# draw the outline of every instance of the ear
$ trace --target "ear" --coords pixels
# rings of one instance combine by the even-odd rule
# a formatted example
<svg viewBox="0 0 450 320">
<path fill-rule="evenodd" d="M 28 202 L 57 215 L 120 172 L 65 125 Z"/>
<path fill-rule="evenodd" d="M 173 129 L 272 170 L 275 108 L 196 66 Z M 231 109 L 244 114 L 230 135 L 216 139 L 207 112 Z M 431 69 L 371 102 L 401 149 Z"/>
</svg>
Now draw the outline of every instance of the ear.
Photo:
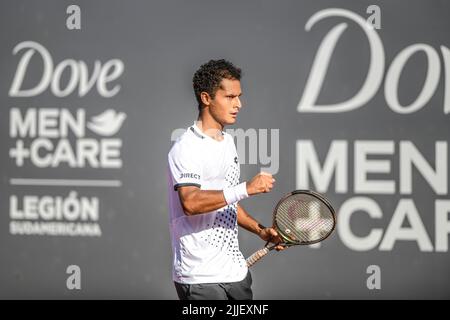
<svg viewBox="0 0 450 320">
<path fill-rule="evenodd" d="M 211 100 L 212 100 L 210 96 L 207 92 L 201 92 L 200 97 L 203 105 L 205 106 L 209 106 L 211 104 Z"/>
</svg>

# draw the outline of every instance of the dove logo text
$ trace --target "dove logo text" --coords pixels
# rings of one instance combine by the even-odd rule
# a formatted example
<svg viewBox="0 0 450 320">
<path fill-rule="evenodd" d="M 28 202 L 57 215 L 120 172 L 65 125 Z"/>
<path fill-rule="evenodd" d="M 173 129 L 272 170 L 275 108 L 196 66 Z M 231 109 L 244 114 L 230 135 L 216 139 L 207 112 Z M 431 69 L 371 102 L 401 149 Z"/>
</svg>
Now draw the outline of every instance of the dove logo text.
<svg viewBox="0 0 450 320">
<path fill-rule="evenodd" d="M 44 92 L 49 86 L 51 92 L 58 97 L 65 97 L 73 93 L 77 89 L 78 96 L 84 97 L 95 85 L 100 96 L 108 98 L 115 96 L 120 90 L 120 85 L 112 83 L 119 78 L 123 72 L 124 68 L 123 62 L 118 59 L 112 59 L 103 64 L 98 60 L 95 61 L 93 69 L 90 73 L 87 64 L 81 60 L 67 59 L 62 61 L 55 66 L 50 52 L 43 46 L 37 42 L 29 41 L 25 41 L 16 45 L 13 50 L 14 55 L 23 52 L 17 67 L 9 93 L 9 97 L 31 97 L 36 96 Z M 32 87 L 26 89 L 22 87 L 31 60 L 40 65 L 38 67 L 43 69 L 42 74 L 38 83 L 34 83 Z M 63 73 L 69 73 L 69 79 L 67 84 L 63 85 L 66 81 L 61 81 Z M 36 52 L 37 56 L 36 59 L 32 59 Z"/>
<path fill-rule="evenodd" d="M 315 57 L 301 98 L 296 110 L 301 113 L 338 113 L 351 111 L 367 105 L 370 100 L 376 95 L 380 87 L 384 87 L 384 94 L 387 105 L 396 114 L 410 114 L 418 111 L 430 104 L 430 100 L 438 89 L 442 72 L 444 81 L 444 94 L 443 103 L 444 114 L 450 113 L 450 88 L 448 84 L 450 73 L 450 49 L 443 45 L 439 46 L 444 64 L 440 62 L 439 51 L 427 43 L 418 43 L 412 44 L 401 50 L 392 60 L 391 65 L 386 67 L 386 57 L 383 42 L 375 28 L 362 17 L 349 10 L 334 8 L 328 8 L 315 13 L 307 22 L 305 26 L 306 31 L 310 32 L 313 26 L 323 19 L 335 17 L 344 18 L 358 26 L 365 33 L 370 50 L 368 68 L 366 72 L 366 78 L 355 95 L 346 101 L 325 105 L 321 105 L 317 103 L 329 66 L 337 44 L 348 27 L 348 22 L 342 22 L 332 28 L 322 40 Z M 408 105 L 401 104 L 399 98 L 399 88 L 402 72 L 406 68 L 414 65 L 406 63 L 415 55 L 425 55 L 427 66 L 426 76 L 420 91 L 411 93 L 415 98 L 413 102 Z"/>
</svg>

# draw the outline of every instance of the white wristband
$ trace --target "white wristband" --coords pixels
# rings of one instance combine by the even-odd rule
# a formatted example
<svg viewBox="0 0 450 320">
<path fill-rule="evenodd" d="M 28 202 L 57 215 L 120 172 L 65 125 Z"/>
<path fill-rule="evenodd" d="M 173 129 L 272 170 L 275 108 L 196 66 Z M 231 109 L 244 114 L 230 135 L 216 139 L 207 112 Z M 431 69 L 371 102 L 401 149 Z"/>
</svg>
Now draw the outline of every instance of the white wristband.
<svg viewBox="0 0 450 320">
<path fill-rule="evenodd" d="M 246 182 L 241 183 L 235 186 L 224 189 L 223 192 L 227 204 L 231 204 L 239 201 L 248 197 L 249 197 L 246 187 Z"/>
</svg>

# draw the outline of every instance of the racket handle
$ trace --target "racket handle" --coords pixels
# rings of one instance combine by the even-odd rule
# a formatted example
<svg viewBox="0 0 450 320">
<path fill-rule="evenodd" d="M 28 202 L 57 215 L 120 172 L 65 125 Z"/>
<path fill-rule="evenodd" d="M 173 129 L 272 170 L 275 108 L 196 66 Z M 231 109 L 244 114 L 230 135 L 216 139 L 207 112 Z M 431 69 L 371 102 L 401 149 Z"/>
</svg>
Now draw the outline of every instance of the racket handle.
<svg viewBox="0 0 450 320">
<path fill-rule="evenodd" d="M 263 248 L 257 251 L 248 258 L 246 259 L 247 265 L 247 267 L 251 267 L 253 265 L 263 257 L 269 253 L 270 249 L 266 247 Z"/>
</svg>

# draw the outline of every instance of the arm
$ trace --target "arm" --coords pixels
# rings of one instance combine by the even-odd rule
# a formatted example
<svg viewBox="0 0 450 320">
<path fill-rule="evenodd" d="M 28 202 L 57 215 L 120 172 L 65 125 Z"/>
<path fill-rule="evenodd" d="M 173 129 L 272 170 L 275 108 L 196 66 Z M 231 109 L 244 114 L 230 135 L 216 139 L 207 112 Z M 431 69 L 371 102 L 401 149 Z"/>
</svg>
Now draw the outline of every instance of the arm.
<svg viewBox="0 0 450 320">
<path fill-rule="evenodd" d="M 223 190 L 202 190 L 195 186 L 186 186 L 178 188 L 178 190 L 181 204 L 184 210 L 187 215 L 203 214 L 224 207 L 227 203 L 224 196 Z M 260 173 L 254 177 L 251 181 L 246 183 L 247 195 L 252 196 L 261 193 L 270 192 L 273 186 L 274 180 L 271 174 L 265 173 Z"/>
<path fill-rule="evenodd" d="M 278 235 L 275 229 L 271 227 L 267 228 L 262 225 L 256 220 L 242 207 L 238 203 L 237 208 L 237 219 L 238 225 L 251 232 L 259 236 L 262 240 L 277 244 L 283 241 Z M 278 251 L 286 249 L 283 245 L 279 245 L 274 248 Z"/>
<path fill-rule="evenodd" d="M 237 207 L 237 221 L 239 226 L 259 236 L 261 232 L 261 231 L 266 228 L 256 220 L 250 215 L 248 213 L 243 207 L 238 204 Z"/>
<path fill-rule="evenodd" d="M 184 187 L 180 187 L 178 192 L 183 209 L 186 215 L 191 215 L 200 214 L 216 210 L 223 207 L 227 204 L 224 197 L 223 191 L 219 190 L 201 190 L 200 188 L 193 186 L 188 186 Z"/>
</svg>

